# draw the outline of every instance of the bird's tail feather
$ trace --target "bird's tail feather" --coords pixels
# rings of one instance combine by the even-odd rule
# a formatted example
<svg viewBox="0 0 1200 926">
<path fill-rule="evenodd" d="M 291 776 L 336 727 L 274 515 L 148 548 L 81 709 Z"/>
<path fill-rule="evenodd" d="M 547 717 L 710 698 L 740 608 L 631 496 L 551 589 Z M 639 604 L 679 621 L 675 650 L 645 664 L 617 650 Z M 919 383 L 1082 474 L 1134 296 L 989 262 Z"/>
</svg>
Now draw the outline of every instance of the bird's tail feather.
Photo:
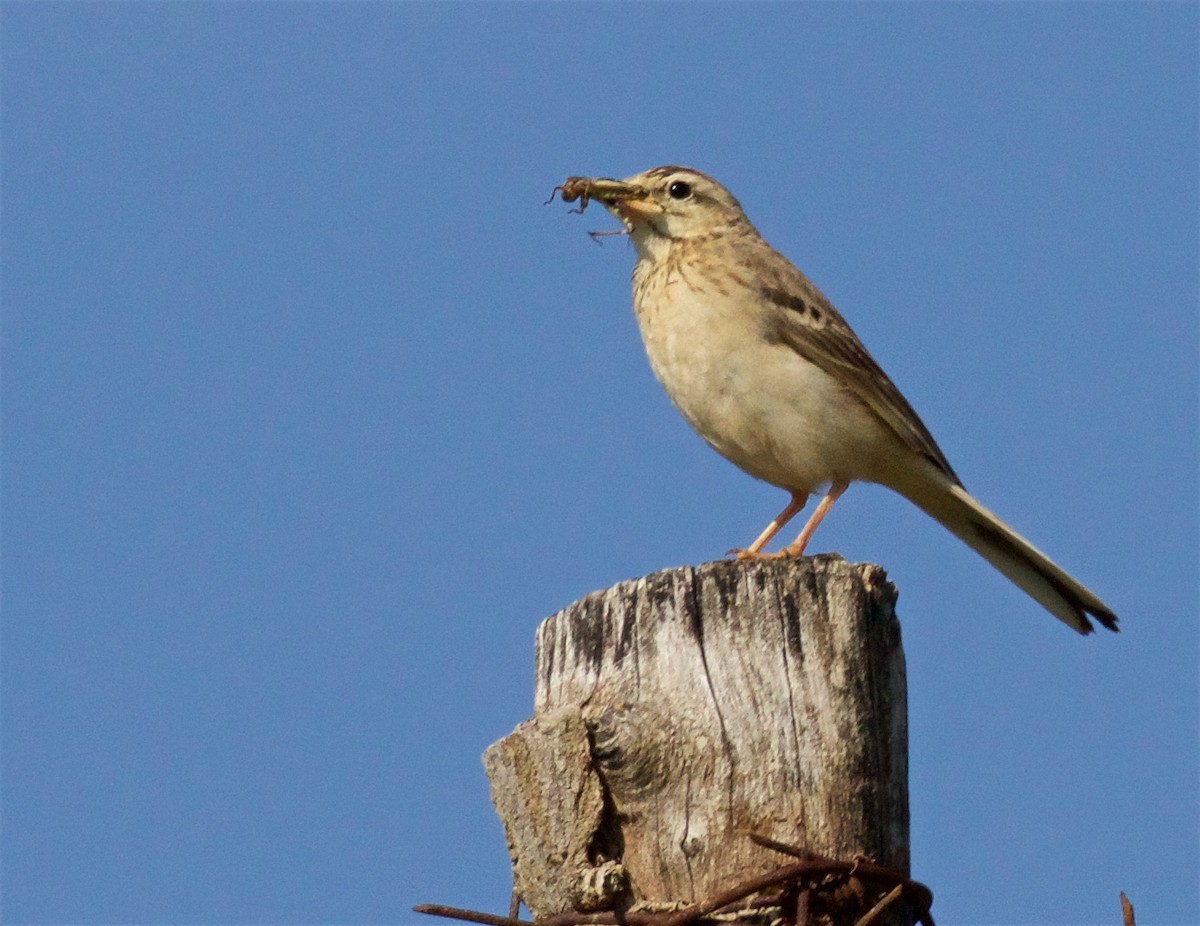
<svg viewBox="0 0 1200 926">
<path fill-rule="evenodd" d="M 923 489 L 905 493 L 911 500 L 977 552 L 1003 574 L 1058 618 L 1081 634 L 1090 634 L 1094 629 L 1089 616 L 1114 633 L 1117 629 L 1117 617 L 1099 598 L 978 502 L 961 485 L 927 484 Z"/>
</svg>

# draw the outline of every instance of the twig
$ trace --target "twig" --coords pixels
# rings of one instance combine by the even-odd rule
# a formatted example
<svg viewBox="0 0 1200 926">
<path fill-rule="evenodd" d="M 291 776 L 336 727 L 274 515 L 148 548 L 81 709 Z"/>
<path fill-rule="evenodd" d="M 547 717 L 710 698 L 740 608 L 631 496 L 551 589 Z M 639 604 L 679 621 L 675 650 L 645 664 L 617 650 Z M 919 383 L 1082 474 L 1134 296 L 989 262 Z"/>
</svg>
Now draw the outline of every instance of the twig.
<svg viewBox="0 0 1200 926">
<path fill-rule="evenodd" d="M 807 926 L 811 889 L 805 888 L 799 892 L 796 903 L 796 908 L 794 920 L 795 926 Z"/>
<path fill-rule="evenodd" d="M 708 900 L 688 907 L 670 915 L 662 921 L 662 926 L 681 926 L 723 907 L 758 892 L 808 873 L 807 868 L 811 863 L 802 862 L 782 867 L 766 874 L 748 879 Z"/>
<path fill-rule="evenodd" d="M 475 911 L 435 904 L 425 904 L 413 907 L 414 912 L 440 917 L 457 919 L 469 922 L 479 923 L 485 926 L 533 926 L 532 922 L 512 917 L 499 916 Z"/>
<path fill-rule="evenodd" d="M 857 922 L 854 926 L 869 926 L 885 909 L 902 896 L 904 889 L 903 883 L 898 884 L 861 918 Z"/>
<path fill-rule="evenodd" d="M 933 921 L 929 913 L 933 898 L 932 893 L 925 885 L 907 878 L 900 872 L 876 864 L 866 859 L 856 858 L 852 863 L 840 862 L 813 854 L 801 848 L 774 840 L 756 833 L 750 833 L 749 838 L 756 844 L 793 857 L 805 859 L 811 864 L 830 866 L 830 873 L 852 874 L 869 880 L 901 885 L 913 904 L 918 921 L 928 926 L 933 926 Z"/>
<path fill-rule="evenodd" d="M 774 840 L 757 833 L 752 832 L 748 834 L 751 841 L 758 845 L 787 855 L 806 860 L 816 857 L 814 854 L 795 846 Z"/>
<path fill-rule="evenodd" d="M 664 915 L 660 913 L 633 911 L 618 913 L 611 911 L 588 913 L 567 911 L 531 921 L 441 905 L 427 904 L 413 907 L 415 912 L 492 926 L 661 926 L 664 922 Z"/>
<path fill-rule="evenodd" d="M 1123 890 L 1120 896 L 1124 926 L 1136 926 L 1133 907 Z"/>
</svg>

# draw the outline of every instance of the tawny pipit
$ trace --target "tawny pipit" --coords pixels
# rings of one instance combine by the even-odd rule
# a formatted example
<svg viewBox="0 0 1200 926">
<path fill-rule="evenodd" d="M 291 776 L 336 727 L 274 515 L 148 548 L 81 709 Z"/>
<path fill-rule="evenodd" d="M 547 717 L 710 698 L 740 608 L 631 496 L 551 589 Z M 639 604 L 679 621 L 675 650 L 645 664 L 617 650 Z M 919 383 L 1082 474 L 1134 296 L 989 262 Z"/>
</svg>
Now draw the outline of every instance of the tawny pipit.
<svg viewBox="0 0 1200 926">
<path fill-rule="evenodd" d="M 761 238 L 735 198 L 711 177 L 684 167 L 654 168 L 624 180 L 571 178 L 559 189 L 565 201 L 597 199 L 624 223 L 638 256 L 633 275 L 633 305 L 652 369 L 687 422 L 717 451 L 751 475 L 791 492 L 789 504 L 739 557 L 800 556 L 816 527 L 852 480 L 877 482 L 903 495 L 961 539 L 1058 618 L 1082 634 L 1093 630 L 1089 615 L 1114 632 L 1118 619 L 1096 596 L 981 505 L 964 488 L 923 423 L 824 295 L 798 270 Z M 796 541 L 772 555 L 762 549 L 804 505 L 809 495 L 825 484 L 830 486 Z"/>
</svg>

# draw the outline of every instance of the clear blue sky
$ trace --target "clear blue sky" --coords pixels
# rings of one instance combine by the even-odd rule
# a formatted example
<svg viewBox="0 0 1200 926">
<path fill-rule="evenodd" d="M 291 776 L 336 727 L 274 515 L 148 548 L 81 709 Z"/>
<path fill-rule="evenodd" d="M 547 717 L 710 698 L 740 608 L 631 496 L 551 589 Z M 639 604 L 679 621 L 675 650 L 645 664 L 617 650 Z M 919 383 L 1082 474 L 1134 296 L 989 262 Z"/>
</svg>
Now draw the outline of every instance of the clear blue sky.
<svg viewBox="0 0 1200 926">
<path fill-rule="evenodd" d="M 599 208 L 580 217 L 544 199 L 569 174 L 624 176 L 663 162 L 697 166 L 729 185 L 765 236 L 823 287 L 924 418 L 971 491 L 1108 600 L 1122 618 L 1122 634 L 1078 638 L 906 502 L 876 487 L 854 487 L 822 527 L 812 547 L 882 564 L 897 584 L 909 671 L 913 874 L 933 887 L 940 923 L 1118 924 L 1124 889 L 1147 925 L 1198 922 L 1197 8 L 1195 4 L 431 5 L 426 4 L 3 4 L 2 19 L 3 421 L 3 920 L 7 923 L 412 923 L 415 902 L 505 910 L 510 869 L 478 757 L 531 713 L 533 633 L 541 619 L 591 590 L 669 566 L 703 562 L 751 539 L 785 499 L 711 453 L 677 416 L 648 371 L 630 309 L 628 244 L 585 234 L 615 225 Z"/>
</svg>

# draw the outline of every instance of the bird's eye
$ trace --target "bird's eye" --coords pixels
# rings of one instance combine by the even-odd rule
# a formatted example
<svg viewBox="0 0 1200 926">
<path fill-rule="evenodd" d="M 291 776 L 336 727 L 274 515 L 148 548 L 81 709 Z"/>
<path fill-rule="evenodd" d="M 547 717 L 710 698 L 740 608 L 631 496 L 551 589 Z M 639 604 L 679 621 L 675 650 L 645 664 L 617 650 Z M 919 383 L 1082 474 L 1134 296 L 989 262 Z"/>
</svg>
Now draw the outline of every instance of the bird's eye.
<svg viewBox="0 0 1200 926">
<path fill-rule="evenodd" d="M 691 196 L 692 192 L 692 188 L 690 184 L 684 181 L 677 180 L 671 183 L 668 188 L 668 193 L 673 199 L 680 200 L 684 200 Z"/>
</svg>

